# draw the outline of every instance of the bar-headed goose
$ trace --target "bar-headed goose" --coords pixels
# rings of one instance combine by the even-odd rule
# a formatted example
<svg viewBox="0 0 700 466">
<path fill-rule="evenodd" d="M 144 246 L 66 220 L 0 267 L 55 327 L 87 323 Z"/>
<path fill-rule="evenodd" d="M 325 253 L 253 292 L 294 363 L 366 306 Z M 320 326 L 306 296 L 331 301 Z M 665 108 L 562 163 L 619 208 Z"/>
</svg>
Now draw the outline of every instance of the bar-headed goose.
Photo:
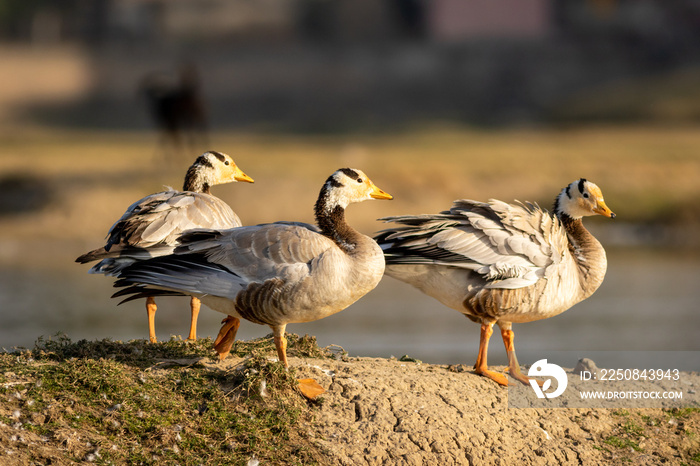
<svg viewBox="0 0 700 466">
<path fill-rule="evenodd" d="M 187 171 L 182 192 L 172 189 L 147 196 L 133 203 L 108 231 L 106 245 L 78 257 L 75 262 L 84 263 L 101 260 L 88 272 L 114 276 L 122 269 L 136 261 L 170 253 L 174 250 L 177 237 L 185 231 L 200 228 L 230 228 L 242 226 L 240 219 L 225 202 L 210 194 L 210 186 L 238 181 L 253 182 L 251 178 L 240 170 L 229 155 L 209 150 L 198 157 Z M 153 320 L 157 309 L 154 297 L 148 297 L 146 301 L 150 342 L 157 342 Z M 201 302 L 195 296 L 190 299 L 191 323 L 188 339 L 196 340 L 196 324 Z"/>
<path fill-rule="evenodd" d="M 510 375 L 525 384 L 529 380 L 520 370 L 514 350 L 512 323 L 529 322 L 558 315 L 589 296 L 601 285 L 608 265 L 603 247 L 583 226 L 582 217 L 597 214 L 612 218 L 616 216 L 606 205 L 601 191 L 594 183 L 581 179 L 565 187 L 555 200 L 553 215 L 534 204 L 508 204 L 494 199 L 486 203 L 469 200 L 456 200 L 450 210 L 431 215 L 388 217 L 380 220 L 404 225 L 380 231 L 375 237 L 385 253 L 387 274 L 412 285 L 447 306 L 462 312 L 470 319 L 481 324 L 480 346 L 475 371 L 503 385 L 508 385 L 506 376 L 487 369 L 487 351 L 493 325 L 498 323 L 508 355 Z"/>
<path fill-rule="evenodd" d="M 215 344 L 216 349 L 222 359 L 228 354 L 241 318 L 272 327 L 279 360 L 287 367 L 285 328 L 287 324 L 315 321 L 341 311 L 375 288 L 383 275 L 385 262 L 381 249 L 371 238 L 356 231 L 345 221 L 345 209 L 351 203 L 374 199 L 393 199 L 390 195 L 379 189 L 361 170 L 344 168 L 333 173 L 324 183 L 315 206 L 315 217 L 319 228 L 308 224 L 282 222 L 242 227 L 223 231 L 205 230 L 186 233 L 180 237 L 181 244 L 173 254 L 135 263 L 119 271 L 116 286 L 130 286 L 114 295 L 135 298 L 177 292 L 198 297 L 204 304 L 228 316 Z"/>
</svg>

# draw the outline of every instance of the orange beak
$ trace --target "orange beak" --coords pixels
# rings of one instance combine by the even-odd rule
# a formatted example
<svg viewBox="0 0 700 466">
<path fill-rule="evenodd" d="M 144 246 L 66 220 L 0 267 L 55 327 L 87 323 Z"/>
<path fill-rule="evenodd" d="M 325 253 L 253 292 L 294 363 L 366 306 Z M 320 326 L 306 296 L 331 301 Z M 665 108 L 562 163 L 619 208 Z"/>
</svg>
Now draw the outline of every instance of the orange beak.
<svg viewBox="0 0 700 466">
<path fill-rule="evenodd" d="M 614 213 L 608 208 L 603 199 L 597 200 L 596 207 L 592 210 L 596 213 L 603 216 L 610 218 L 614 218 L 616 217 L 615 213 Z"/>
</svg>

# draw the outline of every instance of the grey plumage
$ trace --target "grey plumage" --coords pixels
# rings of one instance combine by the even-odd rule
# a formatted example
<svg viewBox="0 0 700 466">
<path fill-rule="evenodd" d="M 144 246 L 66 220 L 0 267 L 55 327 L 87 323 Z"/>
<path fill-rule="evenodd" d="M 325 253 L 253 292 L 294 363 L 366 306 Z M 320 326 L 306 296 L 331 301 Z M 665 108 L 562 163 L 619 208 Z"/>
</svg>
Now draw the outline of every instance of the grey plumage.
<svg viewBox="0 0 700 466">
<path fill-rule="evenodd" d="M 200 228 L 233 228 L 241 225 L 240 219 L 225 202 L 210 194 L 210 186 L 237 181 L 253 182 L 253 180 L 240 170 L 229 156 L 220 152 L 210 151 L 199 156 L 187 171 L 182 191 L 170 189 L 147 196 L 133 203 L 108 231 L 106 245 L 77 257 L 76 262 L 85 263 L 100 260 L 88 273 L 99 273 L 109 276 L 116 276 L 125 268 L 139 261 L 172 253 L 182 232 Z M 156 341 L 153 319 L 156 308 L 152 295 L 141 295 L 146 298 L 149 317 L 149 333 L 151 341 Z M 192 299 L 192 321 L 189 338 L 194 340 L 196 331 L 196 318 L 200 304 Z"/>
<path fill-rule="evenodd" d="M 316 320 L 341 310 L 349 305 L 350 297 L 356 294 L 364 294 L 373 288 L 382 276 L 384 263 L 380 249 L 367 237 L 359 238 L 360 254 L 347 255 L 330 238 L 303 226 L 273 223 L 219 231 L 206 231 L 183 235 L 176 254 L 137 264 L 121 273 L 117 286 L 135 282 L 196 295 L 207 305 L 228 314 L 258 323 L 272 326 Z M 265 293 L 261 292 L 260 286 L 265 286 Z"/>
<path fill-rule="evenodd" d="M 120 269 L 136 260 L 142 260 L 170 253 L 174 250 L 178 236 L 186 231 L 199 228 L 212 228 L 223 229 L 241 226 L 241 221 L 228 204 L 216 197 L 209 194 L 174 190 L 170 190 L 153 194 L 137 201 L 129 207 L 119 220 L 110 228 L 105 246 L 89 252 L 79 257 L 76 262 L 85 263 L 100 259 L 100 262 L 90 269 L 90 273 L 102 273 L 106 275 L 115 275 Z"/>
<path fill-rule="evenodd" d="M 219 231 L 213 230 L 194 231 L 181 236 L 179 245 L 171 255 L 136 263 L 120 271 L 116 287 L 128 287 L 114 296 L 133 296 L 141 293 L 176 292 L 197 296 L 204 304 L 235 319 L 241 318 L 260 324 L 268 325 L 273 329 L 280 359 L 286 363 L 284 332 L 287 324 L 318 320 L 345 309 L 376 286 L 382 277 L 384 266 L 382 251 L 372 239 L 354 230 L 345 222 L 344 211 L 349 204 L 374 198 L 391 199 L 389 195 L 380 190 L 360 170 L 340 169 L 328 178 L 320 193 L 315 212 L 319 228 L 302 223 L 284 222 L 248 226 Z M 231 347 L 219 348 L 217 343 L 217 351 L 225 357 Z"/>
<path fill-rule="evenodd" d="M 438 214 L 389 217 L 380 220 L 402 225 L 381 231 L 374 237 L 383 249 L 387 263 L 386 274 L 410 284 L 446 305 L 461 312 L 471 319 L 490 328 L 496 322 L 504 332 L 510 332 L 512 322 L 527 322 L 554 316 L 564 311 L 592 294 L 602 282 L 607 264 L 605 252 L 600 244 L 583 226 L 580 218 L 585 215 L 601 214 L 612 218 L 614 214 L 606 207 L 599 187 L 585 180 L 577 180 L 563 190 L 557 199 L 557 207 L 553 215 L 534 204 L 525 203 L 509 204 L 494 199 L 486 203 L 469 200 L 456 200 L 451 209 Z"/>
</svg>

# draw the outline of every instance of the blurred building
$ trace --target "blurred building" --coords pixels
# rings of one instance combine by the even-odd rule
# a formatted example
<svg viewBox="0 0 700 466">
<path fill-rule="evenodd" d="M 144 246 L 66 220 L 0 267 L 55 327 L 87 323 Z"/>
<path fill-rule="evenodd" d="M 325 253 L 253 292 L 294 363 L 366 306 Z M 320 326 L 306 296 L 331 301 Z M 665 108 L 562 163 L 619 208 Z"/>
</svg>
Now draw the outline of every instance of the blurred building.
<svg viewBox="0 0 700 466">
<path fill-rule="evenodd" d="M 454 0 L 439 0 L 431 3 L 430 18 L 430 34 L 433 39 L 442 42 L 462 42 L 477 39 L 491 38 L 522 39 L 541 39 L 547 36 L 554 28 L 553 22 L 554 18 L 550 13 L 550 0 L 530 0 L 526 1 L 518 0 L 472 0 L 468 1 Z"/>
<path fill-rule="evenodd" d="M 700 0 L 161 0 L 0 0 L 0 38 L 8 42 L 41 44 L 78 44 L 87 50 L 92 86 L 86 93 L 83 109 L 90 117 L 68 118 L 66 109 L 40 109 L 43 117 L 59 113 L 62 121 L 101 125 L 146 124 L 147 119 L 135 120 L 134 86 L 149 72 L 176 69 L 185 60 L 200 67 L 203 95 L 208 99 L 213 127 L 247 124 L 292 124 L 312 128 L 356 122 L 372 125 L 433 118 L 493 124 L 506 124 L 562 118 L 572 96 L 610 83 L 634 80 L 700 64 Z M 615 112 L 616 118 L 631 114 L 624 109 Z"/>
<path fill-rule="evenodd" d="M 145 42 L 172 41 L 230 41 L 255 39 L 271 43 L 313 39 L 349 42 L 367 42 L 405 39 L 455 43 L 487 38 L 551 38 L 555 35 L 582 39 L 598 37 L 617 38 L 644 37 L 657 39 L 700 35 L 700 0 L 364 0 L 30 0 L 21 2 L 0 0 L 0 35 L 5 39 L 49 41 L 73 40 L 92 45 L 106 41 L 136 40 Z"/>
</svg>

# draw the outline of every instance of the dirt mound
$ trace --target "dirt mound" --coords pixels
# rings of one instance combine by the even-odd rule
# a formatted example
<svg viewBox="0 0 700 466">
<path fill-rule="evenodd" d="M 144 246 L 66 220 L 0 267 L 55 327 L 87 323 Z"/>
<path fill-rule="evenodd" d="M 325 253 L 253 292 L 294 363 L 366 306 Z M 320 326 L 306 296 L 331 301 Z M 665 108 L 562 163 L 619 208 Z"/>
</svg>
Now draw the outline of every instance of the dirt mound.
<svg viewBox="0 0 700 466">
<path fill-rule="evenodd" d="M 313 376 L 328 390 L 310 429 L 327 452 L 329 463 L 347 465 L 497 464 L 540 465 L 563 464 L 611 464 L 629 460 L 637 464 L 682 464 L 700 460 L 700 441 L 698 434 L 700 415 L 697 409 L 685 412 L 656 409 L 631 410 L 589 409 L 509 409 L 507 390 L 469 371 L 455 374 L 445 366 L 382 359 L 354 358 L 347 361 L 311 360 L 293 360 L 292 364 L 302 376 Z M 700 377 L 695 373 L 690 383 L 699 384 Z"/>
<path fill-rule="evenodd" d="M 191 343 L 175 339 L 154 344 L 141 340 L 124 343 L 107 340 L 70 342 L 67 338 L 39 342 L 36 350 L 0 354 L 0 464 L 73 464 L 83 462 L 106 464 L 318 464 L 341 465 L 482 465 L 619 464 L 630 461 L 641 465 L 700 463 L 700 408 L 592 409 L 514 408 L 508 405 L 509 391 L 463 366 L 428 365 L 409 359 L 349 358 L 337 351 L 317 348 L 314 338 L 290 335 L 290 373 L 275 360 L 271 336 L 247 342 L 236 342 L 232 356 L 221 362 L 213 357 L 210 338 Z M 297 392 L 295 378 L 313 377 L 328 391 L 318 399 L 308 402 Z M 695 395 L 700 381 L 700 373 L 683 373 L 684 392 Z"/>
</svg>

